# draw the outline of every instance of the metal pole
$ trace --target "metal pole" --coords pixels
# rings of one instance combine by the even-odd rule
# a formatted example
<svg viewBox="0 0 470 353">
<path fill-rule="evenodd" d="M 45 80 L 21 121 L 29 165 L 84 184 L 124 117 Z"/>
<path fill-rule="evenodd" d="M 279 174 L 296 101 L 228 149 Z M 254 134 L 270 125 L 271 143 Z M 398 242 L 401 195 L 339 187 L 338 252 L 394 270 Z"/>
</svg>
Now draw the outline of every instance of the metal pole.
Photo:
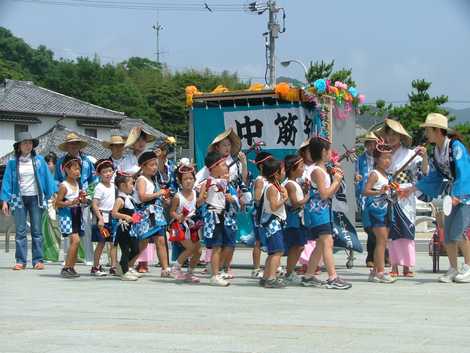
<svg viewBox="0 0 470 353">
<path fill-rule="evenodd" d="M 269 75 L 269 81 L 268 83 L 270 87 L 274 87 L 276 78 L 275 55 L 275 38 L 276 40 L 275 31 L 275 25 L 276 27 L 275 19 L 275 15 L 276 5 L 275 1 L 268 1 L 269 20 L 268 24 L 269 40 L 269 61 L 268 65 Z"/>
<path fill-rule="evenodd" d="M 156 54 L 157 64 L 160 64 L 160 53 L 161 55 L 160 48 L 160 41 L 159 39 L 160 35 L 160 31 L 164 29 L 164 28 L 157 20 L 157 24 L 152 26 L 152 27 L 156 32 L 156 50 L 157 48 Z"/>
</svg>

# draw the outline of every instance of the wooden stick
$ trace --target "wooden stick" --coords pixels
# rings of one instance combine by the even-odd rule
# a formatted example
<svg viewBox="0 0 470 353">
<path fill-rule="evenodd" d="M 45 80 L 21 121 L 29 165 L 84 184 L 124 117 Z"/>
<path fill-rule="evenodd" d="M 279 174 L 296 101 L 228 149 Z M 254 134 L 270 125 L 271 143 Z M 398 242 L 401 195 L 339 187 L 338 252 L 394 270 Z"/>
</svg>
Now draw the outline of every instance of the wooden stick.
<svg viewBox="0 0 470 353">
<path fill-rule="evenodd" d="M 398 175 L 407 168 L 410 163 L 418 156 L 419 156 L 419 151 L 417 151 L 400 169 L 395 172 L 393 176 L 393 180 L 395 180 Z M 423 147 L 426 147 L 427 143 L 423 144 Z"/>
</svg>

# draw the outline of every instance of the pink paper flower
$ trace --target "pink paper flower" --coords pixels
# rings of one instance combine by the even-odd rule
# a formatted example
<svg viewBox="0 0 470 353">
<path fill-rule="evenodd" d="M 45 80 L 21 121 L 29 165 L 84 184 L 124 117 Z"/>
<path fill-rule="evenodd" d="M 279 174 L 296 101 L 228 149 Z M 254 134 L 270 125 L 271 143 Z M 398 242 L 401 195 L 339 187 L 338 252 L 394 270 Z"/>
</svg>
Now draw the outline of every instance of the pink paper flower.
<svg viewBox="0 0 470 353">
<path fill-rule="evenodd" d="M 337 162 L 338 164 L 339 158 L 339 154 L 336 150 L 332 149 L 331 154 L 331 161 L 336 164 Z"/>
<path fill-rule="evenodd" d="M 347 90 L 348 86 L 348 85 L 340 81 L 336 81 L 335 83 L 335 87 L 339 88 L 340 89 Z"/>
</svg>

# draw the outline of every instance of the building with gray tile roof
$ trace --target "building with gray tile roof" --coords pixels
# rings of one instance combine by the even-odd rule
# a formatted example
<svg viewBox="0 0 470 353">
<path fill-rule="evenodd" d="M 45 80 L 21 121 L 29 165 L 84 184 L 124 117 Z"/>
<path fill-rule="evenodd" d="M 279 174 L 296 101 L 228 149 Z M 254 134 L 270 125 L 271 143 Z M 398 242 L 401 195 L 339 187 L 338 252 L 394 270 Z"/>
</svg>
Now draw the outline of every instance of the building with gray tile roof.
<svg viewBox="0 0 470 353">
<path fill-rule="evenodd" d="M 41 142 L 37 152 L 44 155 L 51 151 L 61 154 L 63 153 L 57 150 L 57 145 L 61 143 L 67 133 L 74 132 L 78 134 L 90 144 L 85 152 L 98 158 L 108 157 L 110 152 L 101 146 L 101 141 L 108 140 L 113 133 L 117 133 L 123 136 L 127 136 L 132 127 L 140 126 L 154 135 L 158 138 L 167 136 L 161 132 L 147 124 L 141 119 L 133 119 L 128 117 L 123 113 L 108 109 L 40 87 L 28 81 L 5 80 L 0 86 L 0 164 L 11 157 L 12 146 L 16 139 L 17 134 L 22 131 L 29 131 L 33 137 L 38 137 Z"/>
<path fill-rule="evenodd" d="M 7 80 L 0 84 L 0 119 L 10 116 L 15 117 L 28 116 L 33 119 L 36 116 L 43 116 L 72 117 L 86 120 L 107 119 L 118 122 L 126 116 L 123 112 L 119 112 L 105 108 L 71 97 L 58 93 L 36 85 L 32 82 L 28 81 Z"/>
</svg>

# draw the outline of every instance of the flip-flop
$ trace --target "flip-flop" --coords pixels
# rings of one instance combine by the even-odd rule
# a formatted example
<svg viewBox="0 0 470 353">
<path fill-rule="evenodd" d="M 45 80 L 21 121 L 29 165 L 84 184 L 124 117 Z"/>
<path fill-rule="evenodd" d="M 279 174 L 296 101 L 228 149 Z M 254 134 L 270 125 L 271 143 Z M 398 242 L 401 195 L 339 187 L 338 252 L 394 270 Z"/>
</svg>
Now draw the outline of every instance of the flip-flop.
<svg viewBox="0 0 470 353">
<path fill-rule="evenodd" d="M 44 263 L 40 262 L 39 262 L 35 264 L 34 267 L 35 270 L 44 270 L 45 266 Z"/>
<path fill-rule="evenodd" d="M 17 271 L 24 270 L 26 266 L 22 264 L 15 264 L 15 265 L 12 269 L 12 270 Z"/>
</svg>

